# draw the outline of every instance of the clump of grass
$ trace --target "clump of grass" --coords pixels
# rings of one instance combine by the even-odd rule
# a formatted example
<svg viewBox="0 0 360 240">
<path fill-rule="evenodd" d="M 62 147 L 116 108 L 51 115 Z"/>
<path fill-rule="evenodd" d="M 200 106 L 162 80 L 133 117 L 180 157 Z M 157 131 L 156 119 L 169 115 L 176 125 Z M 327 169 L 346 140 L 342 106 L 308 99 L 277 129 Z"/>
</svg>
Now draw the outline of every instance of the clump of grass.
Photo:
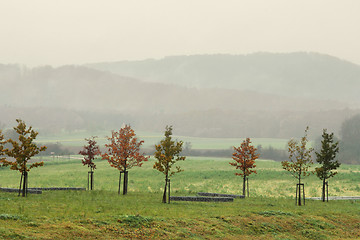
<svg viewBox="0 0 360 240">
<path fill-rule="evenodd" d="M 334 229 L 335 227 L 334 225 L 317 219 L 311 218 L 307 219 L 306 218 L 306 223 L 310 225 L 311 225 L 312 228 L 318 230 L 330 229 Z"/>
<path fill-rule="evenodd" d="M 279 211 L 275 211 L 269 210 L 271 211 L 262 211 L 257 213 L 257 214 L 268 217 L 269 216 L 279 216 L 283 215 L 288 216 L 296 216 L 293 213 L 285 212 L 278 210 Z"/>
<path fill-rule="evenodd" d="M 153 220 L 152 218 L 140 216 L 141 215 L 122 215 L 117 221 L 120 223 L 124 223 L 128 225 L 130 227 L 136 228 L 143 227 L 149 227 Z"/>
<path fill-rule="evenodd" d="M 319 232 L 312 229 L 305 229 L 301 231 L 302 236 L 308 239 L 312 239 L 317 240 L 327 239 L 327 237 L 322 234 L 319 233 Z"/>
<path fill-rule="evenodd" d="M 22 216 L 10 214 L 0 214 L 0 219 L 3 220 L 18 220 L 22 219 Z"/>
</svg>

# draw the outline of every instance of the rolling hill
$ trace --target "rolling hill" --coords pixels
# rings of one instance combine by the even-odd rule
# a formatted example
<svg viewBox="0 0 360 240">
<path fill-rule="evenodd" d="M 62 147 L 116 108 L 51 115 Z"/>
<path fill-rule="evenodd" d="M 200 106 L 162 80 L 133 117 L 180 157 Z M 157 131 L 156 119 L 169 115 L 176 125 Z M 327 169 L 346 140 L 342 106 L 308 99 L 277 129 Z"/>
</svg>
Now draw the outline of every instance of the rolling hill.
<svg viewBox="0 0 360 240">
<path fill-rule="evenodd" d="M 277 54 L 271 53 L 259 53 L 247 55 L 203 55 L 166 57 L 158 60 L 151 59 L 140 61 L 124 61 L 87 64 L 86 66 L 93 68 L 140 79 L 144 81 L 164 83 L 190 87 L 205 88 L 219 88 L 228 89 L 247 90 L 284 96 L 316 98 L 316 99 L 354 102 L 357 106 L 360 101 L 360 96 L 357 92 L 360 86 L 360 66 L 328 55 L 313 53 L 298 52 L 298 53 Z"/>
<path fill-rule="evenodd" d="M 337 133 L 343 120 L 357 113 L 358 97 L 355 93 L 359 87 L 359 66 L 326 55 L 301 53 L 293 54 L 267 54 L 263 53 L 245 56 L 215 55 L 171 57 L 160 60 L 147 60 L 135 62 L 100 63 L 83 66 L 64 66 L 56 68 L 48 66 L 32 68 L 16 65 L 0 65 L 0 83 L 2 87 L 0 98 L 0 122 L 7 127 L 12 126 L 14 119 L 19 117 L 49 132 L 89 128 L 114 129 L 119 128 L 125 121 L 142 130 L 155 131 L 162 131 L 166 125 L 174 125 L 177 133 L 192 136 L 221 137 L 291 137 L 301 135 L 305 126 L 309 125 L 318 135 L 323 127 Z"/>
</svg>

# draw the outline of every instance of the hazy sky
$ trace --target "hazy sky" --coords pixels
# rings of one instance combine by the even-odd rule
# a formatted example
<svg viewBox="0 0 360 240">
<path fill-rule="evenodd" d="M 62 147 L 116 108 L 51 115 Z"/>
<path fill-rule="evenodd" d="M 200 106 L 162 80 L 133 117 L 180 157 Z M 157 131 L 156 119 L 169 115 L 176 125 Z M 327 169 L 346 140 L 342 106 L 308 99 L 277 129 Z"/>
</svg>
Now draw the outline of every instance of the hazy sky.
<svg viewBox="0 0 360 240">
<path fill-rule="evenodd" d="M 171 55 L 209 54 L 220 53 L 245 54 L 262 51 L 273 52 L 285 52 L 308 51 L 323 53 L 339 57 L 360 64 L 360 0 L 354 0 L 203 0 L 58 0 L 0 0 L 0 63 L 21 63 L 29 66 L 75 64 L 104 61 L 135 60 L 150 58 L 160 58 Z"/>
</svg>

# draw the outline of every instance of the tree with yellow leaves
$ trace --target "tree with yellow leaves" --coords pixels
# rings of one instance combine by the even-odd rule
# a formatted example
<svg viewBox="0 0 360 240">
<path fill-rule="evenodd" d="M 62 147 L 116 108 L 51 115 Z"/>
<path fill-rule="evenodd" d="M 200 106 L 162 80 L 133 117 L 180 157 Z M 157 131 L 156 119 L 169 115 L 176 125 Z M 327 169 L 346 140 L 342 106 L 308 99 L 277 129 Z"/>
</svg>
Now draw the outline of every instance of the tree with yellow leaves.
<svg viewBox="0 0 360 240">
<path fill-rule="evenodd" d="M 183 141 L 176 141 L 172 140 L 172 126 L 166 126 L 165 134 L 165 138 L 159 142 L 161 143 L 154 146 L 156 150 L 154 155 L 157 160 L 153 166 L 153 168 L 161 172 L 165 175 L 165 184 L 162 202 L 166 204 L 166 200 L 167 186 L 169 185 L 170 177 L 176 173 L 183 171 L 178 165 L 175 171 L 171 171 L 172 166 L 178 161 L 183 161 L 187 158 L 179 155 L 182 151 Z"/>
<path fill-rule="evenodd" d="M 19 196 L 22 189 L 22 195 L 24 198 L 27 194 L 28 177 L 28 173 L 31 169 L 36 167 L 43 166 L 45 162 L 34 162 L 28 166 L 27 164 L 29 160 L 40 152 L 46 150 L 46 146 L 39 147 L 33 142 L 37 136 L 39 132 L 34 131 L 31 126 L 27 129 L 25 122 L 19 119 L 16 119 L 18 126 L 13 128 L 18 135 L 18 142 L 12 139 L 8 139 L 5 143 L 9 143 L 13 146 L 10 150 L 9 148 L 4 149 L 6 155 L 15 159 L 15 161 L 9 161 L 5 159 L 1 160 L 4 166 L 10 166 L 10 169 L 15 170 L 21 172 L 21 179 L 20 181 Z"/>
<path fill-rule="evenodd" d="M 284 169 L 290 172 L 292 176 L 296 178 L 298 182 L 296 190 L 296 200 L 298 205 L 300 206 L 302 205 L 301 198 L 301 186 L 302 188 L 304 203 L 305 205 L 304 186 L 301 181 L 303 177 L 309 176 L 312 172 L 309 170 L 313 163 L 311 154 L 314 148 L 307 148 L 308 139 L 307 134 L 310 127 L 306 127 L 304 136 L 301 138 L 300 142 L 296 141 L 295 139 L 291 139 L 288 143 L 289 161 L 283 161 L 281 162 L 283 169 Z"/>
</svg>

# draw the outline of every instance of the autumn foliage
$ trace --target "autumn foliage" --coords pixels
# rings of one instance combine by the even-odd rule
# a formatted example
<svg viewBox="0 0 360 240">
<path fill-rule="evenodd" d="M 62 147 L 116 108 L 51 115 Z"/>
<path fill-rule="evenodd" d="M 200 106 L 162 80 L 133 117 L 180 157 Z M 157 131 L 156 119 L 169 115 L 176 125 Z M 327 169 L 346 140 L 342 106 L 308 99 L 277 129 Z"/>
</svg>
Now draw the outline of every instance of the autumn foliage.
<svg viewBox="0 0 360 240">
<path fill-rule="evenodd" d="M 81 151 L 78 153 L 84 156 L 84 158 L 82 161 L 83 165 L 88 165 L 86 166 L 90 167 L 90 171 L 88 176 L 88 187 L 91 191 L 93 188 L 94 182 L 93 175 L 93 171 L 96 167 L 95 163 L 93 162 L 95 158 L 95 156 L 102 154 L 101 153 L 96 141 L 95 142 L 95 137 L 91 137 L 93 138 L 85 139 L 88 143 L 88 145 L 85 145 Z M 90 174 L 90 187 L 89 184 L 89 176 Z"/>
<path fill-rule="evenodd" d="M 127 170 L 131 169 L 131 168 L 136 166 L 141 167 L 144 161 L 147 161 L 149 157 L 144 155 L 140 153 L 140 148 L 144 141 L 139 141 L 133 129 L 129 125 L 125 125 L 125 127 L 121 128 L 118 132 L 112 131 L 112 136 L 107 138 L 110 143 L 104 145 L 107 149 L 106 152 L 101 155 L 103 160 L 107 160 L 111 166 L 124 173 L 124 185 L 123 194 L 126 194 L 127 190 Z"/>
<path fill-rule="evenodd" d="M 33 142 L 37 136 L 39 132 L 34 131 L 31 126 L 27 129 L 25 122 L 19 119 L 17 119 L 18 126 L 13 128 L 19 136 L 17 141 L 9 138 L 6 142 L 11 144 L 13 148 L 4 150 L 6 155 L 15 159 L 15 161 L 9 161 L 5 159 L 1 160 L 4 166 L 10 166 L 10 169 L 20 171 L 22 174 L 20 183 L 23 181 L 23 186 L 22 188 L 23 192 L 22 196 L 26 195 L 28 173 L 31 169 L 36 167 L 43 166 L 45 162 L 35 162 L 27 166 L 28 161 L 34 156 L 40 152 L 46 150 L 46 146 L 39 147 Z"/>
<path fill-rule="evenodd" d="M 33 168 L 43 166 L 44 162 L 37 162 L 33 163 L 28 166 L 27 163 L 31 158 L 36 155 L 40 152 L 46 150 L 45 145 L 39 148 L 33 141 L 39 133 L 34 131 L 31 126 L 28 128 L 26 128 L 26 124 L 21 120 L 17 118 L 18 126 L 13 128 L 19 136 L 18 141 L 13 140 L 9 138 L 6 142 L 12 144 L 12 149 L 5 149 L 6 155 L 15 159 L 15 161 L 11 161 L 3 160 L 4 166 L 10 166 L 10 169 L 15 170 L 22 172 L 29 172 Z"/>
<path fill-rule="evenodd" d="M 172 140 L 172 126 L 166 126 L 165 134 L 165 138 L 159 142 L 161 143 L 154 146 L 156 151 L 154 155 L 157 160 L 153 166 L 153 168 L 161 172 L 165 175 L 165 184 L 162 203 L 166 203 L 166 195 L 168 182 L 170 177 L 176 173 L 183 171 L 179 166 L 176 166 L 176 170 L 172 170 L 173 165 L 178 161 L 182 161 L 187 158 L 179 155 L 181 154 L 182 150 L 183 141 L 176 141 Z"/>
<path fill-rule="evenodd" d="M 281 163 L 284 169 L 290 172 L 293 177 L 295 177 L 301 184 L 301 179 L 311 174 L 310 168 L 313 164 L 312 158 L 311 154 L 314 148 L 307 148 L 308 139 L 307 134 L 309 128 L 307 127 L 304 135 L 299 142 L 292 138 L 288 143 L 289 161 L 282 161 Z"/>
<path fill-rule="evenodd" d="M 251 145 L 251 141 L 250 138 L 246 138 L 239 147 L 234 147 L 233 160 L 236 162 L 230 162 L 229 164 L 236 167 L 236 169 L 240 169 L 240 172 L 236 172 L 235 175 L 242 176 L 243 178 L 243 195 L 245 195 L 245 190 L 246 186 L 245 183 L 248 176 L 252 173 L 256 173 L 256 170 L 253 169 L 257 166 L 255 164 L 255 160 L 259 158 L 259 154 L 256 154 L 256 150 L 258 149 Z"/>
<path fill-rule="evenodd" d="M 299 142 L 292 138 L 288 143 L 289 161 L 283 161 L 281 162 L 283 169 L 284 169 L 290 172 L 292 176 L 298 180 L 298 185 L 297 192 L 300 192 L 295 196 L 299 196 L 298 201 L 298 205 L 301 205 L 301 194 L 300 187 L 302 178 L 310 175 L 311 173 L 310 168 L 313 164 L 312 158 L 311 154 L 314 148 L 307 148 L 308 139 L 307 134 L 310 127 L 306 127 L 304 135 Z"/>
<path fill-rule="evenodd" d="M 96 141 L 95 142 L 95 137 L 93 137 L 85 140 L 89 143 L 83 147 L 83 150 L 82 150 L 78 153 L 84 156 L 84 158 L 82 161 L 83 165 L 87 165 L 91 170 L 96 169 L 96 166 L 94 162 L 93 161 L 97 155 L 100 155 L 101 153 Z"/>
</svg>

